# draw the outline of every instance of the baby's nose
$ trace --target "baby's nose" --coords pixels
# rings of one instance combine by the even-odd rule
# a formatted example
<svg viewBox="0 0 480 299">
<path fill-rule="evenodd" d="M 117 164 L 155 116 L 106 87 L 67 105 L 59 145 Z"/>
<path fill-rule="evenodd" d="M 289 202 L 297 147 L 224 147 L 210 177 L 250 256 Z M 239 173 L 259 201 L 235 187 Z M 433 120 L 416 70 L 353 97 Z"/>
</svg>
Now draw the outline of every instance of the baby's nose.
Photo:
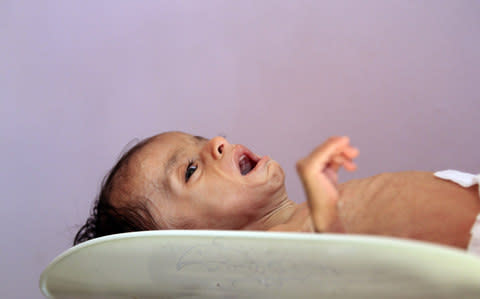
<svg viewBox="0 0 480 299">
<path fill-rule="evenodd" d="M 206 146 L 206 151 L 215 159 L 220 159 L 223 155 L 225 148 L 229 143 L 228 142 L 224 137 L 218 136 L 209 140 Z"/>
</svg>

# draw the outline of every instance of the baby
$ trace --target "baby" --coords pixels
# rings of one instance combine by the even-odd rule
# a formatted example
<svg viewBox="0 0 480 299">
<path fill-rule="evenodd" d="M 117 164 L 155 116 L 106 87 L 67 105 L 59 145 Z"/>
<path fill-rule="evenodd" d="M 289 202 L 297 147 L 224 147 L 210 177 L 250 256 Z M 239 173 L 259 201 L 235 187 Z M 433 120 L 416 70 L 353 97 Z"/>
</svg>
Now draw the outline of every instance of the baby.
<svg viewBox="0 0 480 299">
<path fill-rule="evenodd" d="M 167 132 L 144 140 L 124 154 L 105 179 L 91 216 L 75 236 L 74 244 L 105 235 L 134 231 L 164 229 L 209 229 L 348 233 L 382 235 L 420 240 L 467 249 L 470 239 L 470 231 L 480 210 L 480 202 L 478 192 L 474 187 L 464 188 L 454 183 L 437 178 L 430 172 L 413 172 L 387 173 L 342 184 L 337 184 L 337 173 L 340 167 L 352 172 L 357 167 L 353 161 L 359 154 L 358 150 L 350 145 L 348 137 L 332 137 L 306 157 L 297 163 L 297 171 L 303 184 L 307 200 L 299 204 L 290 199 L 286 193 L 283 170 L 278 163 L 267 156 L 258 156 L 242 145 L 232 144 L 222 137 L 209 139 L 180 132 Z"/>
</svg>

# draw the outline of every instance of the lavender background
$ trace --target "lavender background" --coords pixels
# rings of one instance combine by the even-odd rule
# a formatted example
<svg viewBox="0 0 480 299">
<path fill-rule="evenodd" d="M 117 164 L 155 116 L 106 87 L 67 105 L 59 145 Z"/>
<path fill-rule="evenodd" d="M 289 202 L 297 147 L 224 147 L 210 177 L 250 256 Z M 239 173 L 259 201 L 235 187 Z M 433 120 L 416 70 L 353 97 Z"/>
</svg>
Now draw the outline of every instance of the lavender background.
<svg viewBox="0 0 480 299">
<path fill-rule="evenodd" d="M 1 195 L 0 298 L 41 298 L 38 286 L 39 275 L 52 259 L 70 246 L 74 233 L 86 217 L 102 178 L 128 143 L 136 137 L 141 138 L 166 130 L 182 130 L 210 137 L 224 133 L 231 142 L 244 144 L 260 154 L 269 154 L 285 166 L 288 192 L 294 200 L 303 201 L 303 192 L 294 170 L 294 162 L 331 135 L 349 135 L 361 151 L 358 173 L 341 176 L 343 180 L 372 175 L 379 172 L 416 169 L 427 170 L 455 168 L 473 172 L 480 172 L 480 114 L 480 1 L 144 1 L 24 1 L 2 0 L 0 4 L 0 185 Z"/>
</svg>

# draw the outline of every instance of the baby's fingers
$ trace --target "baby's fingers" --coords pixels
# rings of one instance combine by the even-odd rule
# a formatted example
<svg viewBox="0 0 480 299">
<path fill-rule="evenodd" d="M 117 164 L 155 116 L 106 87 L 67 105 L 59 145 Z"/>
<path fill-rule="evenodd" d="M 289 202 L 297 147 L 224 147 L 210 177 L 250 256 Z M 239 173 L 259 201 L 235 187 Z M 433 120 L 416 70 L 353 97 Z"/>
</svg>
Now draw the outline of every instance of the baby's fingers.
<svg viewBox="0 0 480 299">
<path fill-rule="evenodd" d="M 355 171 L 357 168 L 357 166 L 353 161 L 349 160 L 345 160 L 343 164 L 341 165 L 348 171 Z"/>
<path fill-rule="evenodd" d="M 350 171 L 354 171 L 357 167 L 355 163 L 353 162 L 352 158 L 348 157 L 346 153 L 342 153 L 338 155 L 334 157 L 333 156 L 332 162 L 327 165 L 333 169 L 333 170 L 338 171 L 338 170 L 341 166 L 345 168 L 346 170 Z"/>
<path fill-rule="evenodd" d="M 331 137 L 323 144 L 314 149 L 313 151 L 309 156 L 314 162 L 319 163 L 325 164 L 335 156 L 343 151 L 344 147 L 348 146 L 349 142 L 349 138 L 345 136 L 343 137 Z"/>
<path fill-rule="evenodd" d="M 297 162 L 297 171 L 302 178 L 317 173 L 328 167 L 330 169 L 337 172 L 340 167 L 344 167 L 348 171 L 353 171 L 357 169 L 356 165 L 353 161 L 359 154 L 359 150 L 349 144 L 350 141 L 348 137 L 344 136 L 345 137 L 331 137 L 324 143 L 316 148 L 306 157 Z"/>
<path fill-rule="evenodd" d="M 306 175 L 310 173 L 316 173 L 319 169 L 321 170 L 329 163 L 330 163 L 332 158 L 340 153 L 342 148 L 348 145 L 349 139 L 346 137 L 331 137 L 323 144 L 317 147 L 306 157 L 297 162 L 297 171 L 302 175 Z"/>
<path fill-rule="evenodd" d="M 359 150 L 356 148 L 352 146 L 348 145 L 343 149 L 343 153 L 347 158 L 352 159 L 356 158 L 359 154 Z"/>
</svg>

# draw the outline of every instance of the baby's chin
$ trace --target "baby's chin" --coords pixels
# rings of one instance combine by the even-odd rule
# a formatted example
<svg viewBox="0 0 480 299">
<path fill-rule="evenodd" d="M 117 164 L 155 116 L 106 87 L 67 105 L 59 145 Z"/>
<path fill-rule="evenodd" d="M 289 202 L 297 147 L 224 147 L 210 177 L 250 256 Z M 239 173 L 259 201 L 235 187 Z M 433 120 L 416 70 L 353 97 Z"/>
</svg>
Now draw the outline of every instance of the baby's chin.
<svg viewBox="0 0 480 299">
<path fill-rule="evenodd" d="M 248 197 L 251 202 L 250 204 L 256 208 L 260 208 L 268 206 L 272 207 L 277 203 L 288 197 L 286 192 L 285 181 L 285 175 L 282 168 L 277 163 L 271 166 L 269 170 L 269 174 L 263 184 L 259 184 L 248 189 Z"/>
<path fill-rule="evenodd" d="M 265 179 L 265 183 L 264 187 L 266 192 L 269 192 L 273 194 L 278 192 L 279 190 L 284 189 L 285 189 L 285 174 L 283 169 L 280 165 L 279 163 L 274 160 L 272 160 L 265 166 L 267 167 L 266 172 Z"/>
</svg>

